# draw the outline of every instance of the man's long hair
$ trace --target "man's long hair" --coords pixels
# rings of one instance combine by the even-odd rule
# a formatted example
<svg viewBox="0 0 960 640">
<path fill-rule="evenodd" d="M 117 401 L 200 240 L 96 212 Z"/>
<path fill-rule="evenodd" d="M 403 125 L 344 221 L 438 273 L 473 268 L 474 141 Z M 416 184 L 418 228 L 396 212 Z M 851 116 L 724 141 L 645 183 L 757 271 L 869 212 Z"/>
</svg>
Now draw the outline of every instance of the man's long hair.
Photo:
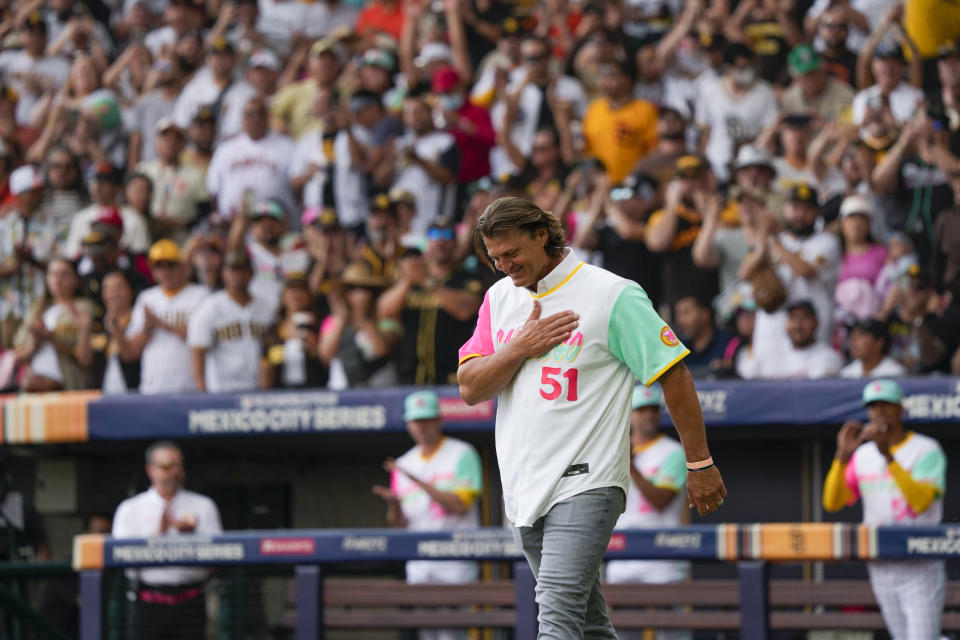
<svg viewBox="0 0 960 640">
<path fill-rule="evenodd" d="M 532 237 L 541 227 L 547 231 L 547 241 L 544 248 L 548 255 L 555 258 L 561 256 L 565 247 L 565 235 L 559 219 L 553 213 L 543 211 L 531 201 L 516 197 L 502 197 L 489 204 L 479 219 L 476 227 L 473 232 L 473 242 L 475 251 L 481 261 L 493 270 L 495 268 L 487 253 L 483 237 L 497 237 L 513 232 L 522 232 Z"/>
</svg>

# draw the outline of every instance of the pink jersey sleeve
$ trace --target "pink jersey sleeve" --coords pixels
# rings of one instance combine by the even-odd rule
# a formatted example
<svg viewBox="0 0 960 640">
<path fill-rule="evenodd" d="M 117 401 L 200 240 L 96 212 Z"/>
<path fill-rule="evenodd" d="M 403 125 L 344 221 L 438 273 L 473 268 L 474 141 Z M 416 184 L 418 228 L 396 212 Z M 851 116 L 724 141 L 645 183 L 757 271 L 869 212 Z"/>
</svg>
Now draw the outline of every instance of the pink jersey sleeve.
<svg viewBox="0 0 960 640">
<path fill-rule="evenodd" d="M 487 291 L 478 312 L 478 319 L 475 331 L 472 336 L 459 350 L 459 365 L 471 358 L 490 355 L 494 354 L 494 349 L 491 325 L 489 302 L 489 291 Z"/>
<path fill-rule="evenodd" d="M 857 499 L 861 498 L 856 472 L 856 455 L 854 454 L 851 458 L 845 470 L 845 481 L 848 487 Z M 853 501 L 849 504 L 853 504 Z"/>
<path fill-rule="evenodd" d="M 391 473 L 390 478 L 390 489 L 394 495 L 398 495 L 399 489 L 398 476 L 398 472 L 395 468 Z"/>
</svg>

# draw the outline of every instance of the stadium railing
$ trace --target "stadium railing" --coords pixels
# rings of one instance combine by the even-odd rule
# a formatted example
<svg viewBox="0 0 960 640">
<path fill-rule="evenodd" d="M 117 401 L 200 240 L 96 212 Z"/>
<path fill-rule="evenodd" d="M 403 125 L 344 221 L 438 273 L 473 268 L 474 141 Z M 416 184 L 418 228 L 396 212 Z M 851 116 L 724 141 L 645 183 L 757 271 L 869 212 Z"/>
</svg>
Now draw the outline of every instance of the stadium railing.
<svg viewBox="0 0 960 640">
<path fill-rule="evenodd" d="M 533 576 L 506 529 L 490 528 L 456 532 L 400 532 L 392 530 L 250 531 L 207 537 L 124 539 L 86 535 L 75 537 L 73 565 L 81 577 L 81 640 L 101 640 L 104 636 L 103 571 L 131 567 L 168 566 L 293 565 L 295 590 L 295 639 L 303 640 L 323 638 L 327 614 L 340 627 L 368 625 L 375 628 L 437 626 L 459 622 L 459 626 L 512 627 L 517 640 L 537 637 Z M 607 559 L 672 559 L 738 562 L 738 587 L 716 582 L 699 589 L 664 590 L 656 601 L 642 599 L 658 592 L 620 585 L 610 590 L 612 605 L 631 603 L 635 606 L 707 603 L 724 606 L 728 609 L 699 624 L 695 615 L 682 613 L 683 624 L 705 628 L 740 628 L 741 637 L 766 640 L 772 628 L 876 628 L 880 614 L 834 613 L 813 624 L 817 612 L 803 611 L 809 605 L 868 605 L 873 602 L 861 581 L 856 587 L 848 581 L 836 584 L 839 590 L 809 583 L 784 588 L 768 578 L 769 562 L 846 561 L 960 558 L 960 526 L 917 527 L 876 527 L 846 524 L 800 523 L 796 524 L 704 525 L 673 529 L 616 531 L 608 548 Z M 509 588 L 506 582 L 478 583 L 469 589 L 474 600 L 463 600 L 464 591 L 450 586 L 421 588 L 390 600 L 375 582 L 347 581 L 340 597 L 325 596 L 325 587 L 336 590 L 338 582 L 325 583 L 323 565 L 351 563 L 385 563 L 416 559 L 439 560 L 514 561 L 514 579 Z M 379 604 L 390 606 L 514 605 L 511 613 L 475 609 L 422 615 L 410 610 L 398 619 L 381 610 L 363 611 L 360 607 Z M 631 627 L 656 626 L 657 617 L 622 615 L 619 620 Z M 952 586 L 947 599 L 950 606 L 960 605 L 960 591 Z M 357 611 L 331 613 L 330 606 L 357 607 Z M 944 628 L 960 626 L 956 613 L 951 615 Z M 792 611 L 771 613 L 771 605 L 793 607 Z M 677 621 L 667 621 L 664 626 L 678 626 Z"/>
</svg>

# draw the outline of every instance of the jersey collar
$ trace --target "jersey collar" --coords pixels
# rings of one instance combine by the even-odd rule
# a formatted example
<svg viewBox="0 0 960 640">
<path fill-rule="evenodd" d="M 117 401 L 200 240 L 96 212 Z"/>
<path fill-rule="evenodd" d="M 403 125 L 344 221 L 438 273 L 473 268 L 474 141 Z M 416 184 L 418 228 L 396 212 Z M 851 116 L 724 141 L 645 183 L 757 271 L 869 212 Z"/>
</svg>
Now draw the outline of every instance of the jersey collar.
<svg viewBox="0 0 960 640">
<path fill-rule="evenodd" d="M 577 257 L 575 253 L 571 248 L 566 247 L 564 257 L 560 263 L 543 278 L 538 282 L 536 294 L 531 293 L 532 298 L 542 298 L 557 290 L 573 277 L 576 272 L 583 264 Z"/>
</svg>

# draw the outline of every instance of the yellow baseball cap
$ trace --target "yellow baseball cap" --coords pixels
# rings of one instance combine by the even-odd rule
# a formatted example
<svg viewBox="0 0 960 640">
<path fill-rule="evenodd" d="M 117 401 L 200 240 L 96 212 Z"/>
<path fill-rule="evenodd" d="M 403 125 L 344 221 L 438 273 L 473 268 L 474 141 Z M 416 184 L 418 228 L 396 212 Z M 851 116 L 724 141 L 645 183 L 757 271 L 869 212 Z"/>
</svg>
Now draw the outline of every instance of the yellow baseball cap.
<svg viewBox="0 0 960 640">
<path fill-rule="evenodd" d="M 173 241 L 169 239 L 161 239 L 153 244 L 150 249 L 148 255 L 148 259 L 150 263 L 165 262 L 180 262 L 181 256 L 178 245 Z"/>
</svg>

